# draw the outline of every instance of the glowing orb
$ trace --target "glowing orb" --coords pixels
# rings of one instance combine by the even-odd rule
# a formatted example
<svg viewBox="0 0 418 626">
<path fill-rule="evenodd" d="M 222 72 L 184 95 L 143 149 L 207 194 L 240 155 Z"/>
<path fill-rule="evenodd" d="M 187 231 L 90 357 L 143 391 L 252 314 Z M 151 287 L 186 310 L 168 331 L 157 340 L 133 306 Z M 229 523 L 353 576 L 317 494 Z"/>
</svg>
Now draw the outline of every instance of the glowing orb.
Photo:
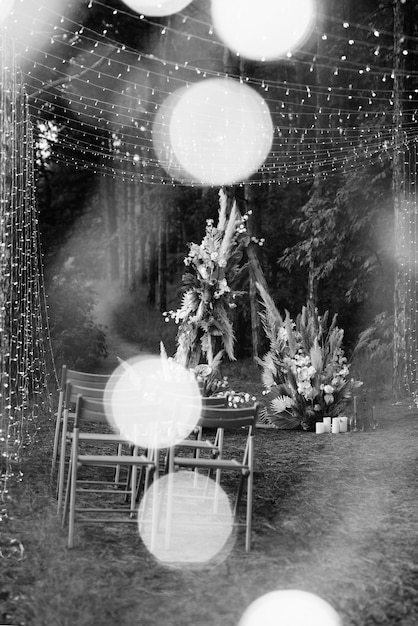
<svg viewBox="0 0 418 626">
<path fill-rule="evenodd" d="M 173 14 L 182 10 L 192 1 L 190 0 L 122 0 L 126 5 L 138 13 L 149 16 L 165 16 Z"/>
<path fill-rule="evenodd" d="M 230 79 L 214 78 L 197 83 L 187 89 L 183 89 L 176 99 L 170 101 L 168 106 L 169 144 L 173 154 L 173 162 L 177 170 L 186 172 L 190 182 L 196 182 L 208 185 L 225 185 L 245 180 L 262 165 L 271 148 L 273 136 L 273 126 L 269 109 L 262 97 L 249 86 Z"/>
<path fill-rule="evenodd" d="M 11 11 L 13 7 L 14 1 L 15 0 L 1 0 L 0 7 L 0 24 L 4 21 L 5 21 L 8 15 Z"/>
<path fill-rule="evenodd" d="M 228 554 L 232 546 L 228 541 L 233 530 L 234 518 L 231 506 L 227 495 L 221 487 L 205 475 L 189 471 L 181 471 L 165 475 L 153 483 L 142 499 L 138 512 L 138 526 L 141 537 L 148 550 L 160 561 L 173 567 L 183 567 L 189 565 L 218 565 Z"/>
<path fill-rule="evenodd" d="M 167 448 L 187 437 L 195 427 L 201 413 L 201 396 L 197 381 L 192 373 L 176 363 L 167 359 L 151 356 L 137 358 L 124 362 L 116 369 L 105 391 L 105 398 L 108 420 L 128 440 L 134 444 L 146 448 Z"/>
<path fill-rule="evenodd" d="M 214 26 L 219 36 L 231 49 L 245 57 L 258 60 L 272 59 L 280 57 L 297 45 L 306 37 L 312 27 L 315 14 L 313 0 L 260 0 L 256 3 L 252 0 L 212 0 L 212 17 Z"/>
<path fill-rule="evenodd" d="M 173 178 L 179 181 L 190 182 L 190 177 L 180 164 L 173 150 L 170 139 L 170 125 L 173 111 L 181 96 L 188 88 L 185 87 L 178 90 L 166 98 L 164 102 L 159 107 L 153 121 L 152 130 L 152 138 L 154 151 L 161 167 Z"/>
<path fill-rule="evenodd" d="M 342 626 L 342 620 L 334 609 L 324 600 L 312 593 L 293 589 L 273 591 L 262 596 L 252 603 L 245 612 L 240 621 L 238 626 L 293 626 Z"/>
</svg>

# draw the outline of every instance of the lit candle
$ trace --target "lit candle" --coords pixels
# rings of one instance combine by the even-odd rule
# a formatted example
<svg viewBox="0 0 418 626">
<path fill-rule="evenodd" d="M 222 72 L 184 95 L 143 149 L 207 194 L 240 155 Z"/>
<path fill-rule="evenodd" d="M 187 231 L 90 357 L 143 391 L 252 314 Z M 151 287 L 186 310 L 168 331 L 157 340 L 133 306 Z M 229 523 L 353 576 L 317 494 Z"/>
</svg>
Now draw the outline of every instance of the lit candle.
<svg viewBox="0 0 418 626">
<path fill-rule="evenodd" d="M 340 432 L 347 432 L 348 426 L 348 418 L 345 416 L 343 416 L 339 418 L 340 420 Z"/>
<path fill-rule="evenodd" d="M 324 432 L 328 433 L 331 432 L 331 417 L 324 417 L 323 420 L 324 428 Z"/>
<path fill-rule="evenodd" d="M 340 432 L 340 419 L 338 418 L 333 418 L 332 423 L 332 433 L 337 434 Z"/>
<path fill-rule="evenodd" d="M 317 434 L 321 434 L 325 433 L 325 424 L 322 422 L 316 422 L 316 432 Z"/>
</svg>

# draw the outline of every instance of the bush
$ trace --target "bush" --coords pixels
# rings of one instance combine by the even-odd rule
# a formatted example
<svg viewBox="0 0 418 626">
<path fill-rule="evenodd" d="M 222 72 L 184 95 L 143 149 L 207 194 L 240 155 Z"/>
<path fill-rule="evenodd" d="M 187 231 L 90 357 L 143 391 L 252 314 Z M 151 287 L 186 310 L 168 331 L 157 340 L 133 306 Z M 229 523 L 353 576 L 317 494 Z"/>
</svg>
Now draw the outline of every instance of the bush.
<svg viewBox="0 0 418 626">
<path fill-rule="evenodd" d="M 94 369 L 99 360 L 107 356 L 106 339 L 106 334 L 103 327 L 94 322 L 93 312 L 96 301 L 95 294 L 89 285 L 88 281 L 82 278 L 74 272 L 65 271 L 59 275 L 55 275 L 52 279 L 48 291 L 49 313 L 52 344 L 56 361 L 60 366 L 64 363 L 72 368 L 89 371 Z"/>
</svg>

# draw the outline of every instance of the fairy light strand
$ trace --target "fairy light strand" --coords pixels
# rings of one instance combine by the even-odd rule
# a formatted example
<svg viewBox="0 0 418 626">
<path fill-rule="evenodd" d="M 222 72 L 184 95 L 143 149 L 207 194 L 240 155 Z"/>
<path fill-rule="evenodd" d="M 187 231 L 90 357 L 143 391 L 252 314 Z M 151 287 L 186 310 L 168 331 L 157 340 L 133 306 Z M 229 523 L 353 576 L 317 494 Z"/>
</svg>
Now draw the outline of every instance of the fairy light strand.
<svg viewBox="0 0 418 626">
<path fill-rule="evenodd" d="M 33 134 L 27 99 L 19 73 L 15 65 L 13 44 L 3 27 L 0 31 L 0 123 L 2 148 L 0 158 L 1 175 L 0 184 L 0 339 L 1 343 L 0 364 L 0 492 L 2 501 L 7 502 L 11 478 L 21 480 L 20 462 L 24 448 L 33 445 L 39 426 L 39 415 L 46 419 L 51 415 L 50 396 L 48 386 L 48 372 L 44 313 L 42 307 L 42 272 L 40 252 L 38 245 L 38 223 L 35 194 L 33 158 Z M 0 518 L 6 514 L 3 506 L 0 511 Z"/>
</svg>

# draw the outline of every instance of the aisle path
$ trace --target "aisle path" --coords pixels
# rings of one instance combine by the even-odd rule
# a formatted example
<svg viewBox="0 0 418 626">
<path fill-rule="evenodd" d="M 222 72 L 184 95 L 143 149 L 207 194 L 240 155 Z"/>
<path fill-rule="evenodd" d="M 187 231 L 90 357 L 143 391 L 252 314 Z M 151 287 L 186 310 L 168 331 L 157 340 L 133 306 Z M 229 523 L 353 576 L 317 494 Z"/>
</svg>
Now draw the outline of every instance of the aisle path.
<svg viewBox="0 0 418 626">
<path fill-rule="evenodd" d="M 98 297 L 98 302 L 95 308 L 94 316 L 96 323 L 101 325 L 105 328 L 106 336 L 106 345 L 108 353 L 108 357 L 102 360 L 97 371 L 99 373 L 110 373 L 114 371 L 119 364 L 118 358 L 125 360 L 139 355 L 141 352 L 139 345 L 129 342 L 124 339 L 117 333 L 113 320 L 113 316 L 114 310 L 121 296 L 120 290 L 105 283 L 101 283 L 95 287 Z"/>
</svg>

